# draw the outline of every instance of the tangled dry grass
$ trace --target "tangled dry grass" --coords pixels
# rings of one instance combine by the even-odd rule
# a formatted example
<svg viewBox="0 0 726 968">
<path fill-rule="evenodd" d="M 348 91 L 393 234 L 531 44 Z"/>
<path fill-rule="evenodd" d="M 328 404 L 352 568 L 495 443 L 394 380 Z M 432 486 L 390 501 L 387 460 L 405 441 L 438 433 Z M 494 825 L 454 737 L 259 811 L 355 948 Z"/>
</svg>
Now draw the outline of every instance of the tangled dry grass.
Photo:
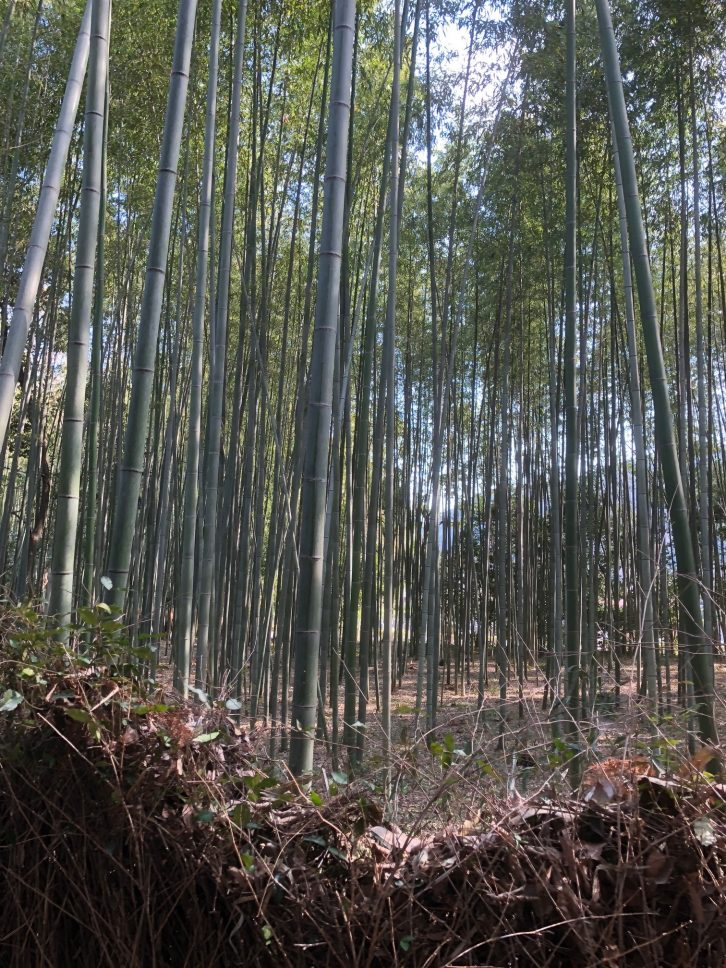
<svg viewBox="0 0 726 968">
<path fill-rule="evenodd" d="M 254 763 L 248 738 L 227 711 L 191 704 L 142 703 L 103 670 L 49 673 L 24 693 L 23 703 L 3 715 L 0 730 L 0 870 L 4 887 L 0 916 L 0 966 L 12 968 L 75 966 L 145 968 L 242 965 L 425 966 L 718 966 L 726 963 L 726 824 L 721 787 L 645 776 L 638 768 L 590 787 L 606 795 L 510 803 L 492 798 L 479 805 L 478 819 L 462 828 L 414 836 L 384 821 L 381 805 L 356 784 L 327 799 L 265 775 Z"/>
<path fill-rule="evenodd" d="M 15 612 L 0 624 L 0 968 L 118 968 L 195 968 L 199 966 L 344 966 L 348 968 L 464 966 L 628 966 L 689 968 L 726 965 L 726 789 L 704 773 L 714 751 L 707 750 L 690 777 L 659 776 L 646 756 L 607 760 L 589 769 L 578 797 L 553 792 L 528 799 L 483 785 L 475 796 L 471 780 L 444 743 L 439 761 L 444 777 L 428 799 L 430 809 L 404 831 L 391 822 L 391 804 L 375 798 L 365 781 L 305 791 L 258 756 L 261 744 L 240 727 L 234 704 L 168 701 L 140 681 L 141 653 L 127 666 L 128 644 L 113 617 L 98 613 L 80 654 L 51 643 L 32 615 Z M 457 799 L 467 798 L 470 810 L 452 809 L 458 824 L 436 829 L 432 819 Z"/>
</svg>

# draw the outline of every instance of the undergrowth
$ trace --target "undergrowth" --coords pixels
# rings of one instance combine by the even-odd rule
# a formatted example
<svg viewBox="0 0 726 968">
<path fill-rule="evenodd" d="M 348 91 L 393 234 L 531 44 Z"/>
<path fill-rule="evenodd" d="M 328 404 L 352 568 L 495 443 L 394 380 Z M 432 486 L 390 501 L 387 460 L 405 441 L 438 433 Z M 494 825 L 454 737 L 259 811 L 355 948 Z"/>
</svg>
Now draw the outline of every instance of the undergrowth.
<svg viewBox="0 0 726 968">
<path fill-rule="evenodd" d="M 431 763 L 429 795 L 414 821 L 400 829 L 373 783 L 338 772 L 305 789 L 259 753 L 257 738 L 242 727 L 235 704 L 198 694 L 188 703 L 161 692 L 148 674 L 154 643 L 133 649 L 118 618 L 103 607 L 84 611 L 74 632 L 80 648 L 71 650 L 51 638 L 31 607 L 19 607 L 0 615 L 0 870 L 5 889 L 0 915 L 0 966 L 98 966 L 307 965 L 674 966 L 719 965 L 726 962 L 726 903 L 722 890 L 726 860 L 725 789 L 712 779 L 662 775 L 636 759 L 600 766 L 579 798 L 549 787 L 530 798 L 482 783 L 473 794 L 473 768 L 493 779 L 448 733 L 427 751 Z M 457 796 L 470 807 L 468 822 L 431 829 L 430 815 Z"/>
</svg>

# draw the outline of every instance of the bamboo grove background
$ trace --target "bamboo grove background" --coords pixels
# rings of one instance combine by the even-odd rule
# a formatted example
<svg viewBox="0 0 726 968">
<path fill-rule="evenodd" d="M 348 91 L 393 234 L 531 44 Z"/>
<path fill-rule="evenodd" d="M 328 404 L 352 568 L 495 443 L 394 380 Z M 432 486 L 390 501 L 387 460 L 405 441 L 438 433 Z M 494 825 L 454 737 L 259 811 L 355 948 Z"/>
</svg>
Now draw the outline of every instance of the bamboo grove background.
<svg viewBox="0 0 726 968">
<path fill-rule="evenodd" d="M 714 662 L 724 643 L 726 291 L 723 254 L 726 12 L 712 0 L 616 0 L 594 2 L 311 2 L 264 0 L 92 0 L 7 0 L 0 8 L 0 432 L 0 574 L 6 599 L 40 603 L 59 639 L 80 645 L 75 627 L 102 600 L 122 614 L 130 639 L 152 645 L 151 671 L 169 659 L 177 688 L 231 696 L 251 721 L 267 721 L 272 750 L 287 751 L 297 772 L 310 769 L 315 731 L 339 759 L 360 764 L 370 715 L 379 708 L 385 747 L 391 742 L 391 692 L 414 675 L 417 728 L 432 735 L 444 686 L 498 703 L 501 728 L 535 675 L 554 735 L 573 743 L 594 705 L 632 675 L 653 718 L 681 703 L 693 735 L 714 742 L 721 703 L 714 690 Z"/>
</svg>

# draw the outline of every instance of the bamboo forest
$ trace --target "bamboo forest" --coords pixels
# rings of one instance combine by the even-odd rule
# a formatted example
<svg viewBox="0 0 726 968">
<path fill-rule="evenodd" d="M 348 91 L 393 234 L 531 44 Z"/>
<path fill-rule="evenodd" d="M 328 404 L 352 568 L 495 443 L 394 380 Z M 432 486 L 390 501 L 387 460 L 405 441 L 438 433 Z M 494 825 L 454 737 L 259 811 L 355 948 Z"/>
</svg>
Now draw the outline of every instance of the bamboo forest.
<svg viewBox="0 0 726 968">
<path fill-rule="evenodd" d="M 724 966 L 726 958 L 726 660 L 726 6 L 715 0 L 0 0 L 0 863 L 6 898 L 0 918 L 0 966 L 388 965 Z"/>
</svg>

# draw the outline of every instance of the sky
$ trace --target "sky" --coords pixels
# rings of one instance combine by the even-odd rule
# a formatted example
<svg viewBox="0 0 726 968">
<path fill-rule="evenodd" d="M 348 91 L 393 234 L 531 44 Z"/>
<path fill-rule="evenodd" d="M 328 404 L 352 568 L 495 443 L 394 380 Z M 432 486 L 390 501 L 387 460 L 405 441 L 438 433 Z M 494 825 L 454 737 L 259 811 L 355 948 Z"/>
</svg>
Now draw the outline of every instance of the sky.
<svg viewBox="0 0 726 968">
<path fill-rule="evenodd" d="M 472 58 L 471 79 L 467 102 L 471 108 L 488 110 L 492 116 L 502 82 L 506 73 L 511 54 L 511 47 L 482 49 L 478 42 Z M 464 89 L 464 77 L 466 69 L 470 42 L 470 23 L 463 26 L 450 21 L 440 30 L 432 47 L 432 54 L 445 57 L 444 71 L 450 78 L 457 96 L 455 104 L 459 105 Z M 489 3 L 484 3 L 479 15 L 481 20 L 501 20 L 501 14 L 493 10 Z"/>
</svg>

